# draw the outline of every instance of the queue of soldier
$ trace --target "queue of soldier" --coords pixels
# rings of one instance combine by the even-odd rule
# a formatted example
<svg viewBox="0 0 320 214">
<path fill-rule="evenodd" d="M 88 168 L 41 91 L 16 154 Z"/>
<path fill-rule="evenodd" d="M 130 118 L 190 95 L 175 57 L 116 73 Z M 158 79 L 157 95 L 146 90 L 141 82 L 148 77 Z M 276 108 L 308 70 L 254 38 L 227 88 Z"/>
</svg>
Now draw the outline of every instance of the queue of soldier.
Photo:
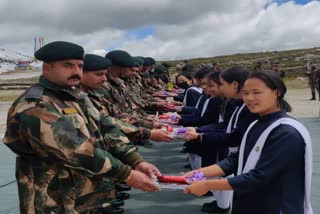
<svg viewBox="0 0 320 214">
<path fill-rule="evenodd" d="M 134 57 L 122 50 L 109 51 L 104 57 L 92 54 L 86 54 L 81 46 L 68 42 L 59 41 L 46 44 L 35 53 L 35 59 L 43 61 L 42 72 L 39 82 L 26 91 L 14 102 L 9 110 L 4 142 L 16 155 L 16 176 L 19 194 L 20 213 L 123 213 L 124 200 L 129 198 L 131 194 L 126 193 L 131 187 L 149 192 L 160 191 L 153 179 L 161 175 L 160 169 L 143 158 L 137 146 L 152 147 L 151 141 L 173 141 L 173 135 L 165 128 L 169 125 L 158 122 L 155 117 L 156 113 L 176 112 L 177 118 L 172 124 L 186 127 L 185 142 L 182 152 L 188 153 L 188 162 L 186 168 L 192 169 L 183 176 L 188 177 L 197 172 L 214 179 L 194 181 L 183 192 L 199 196 L 213 193 L 214 200 L 201 206 L 202 211 L 208 213 L 300 213 L 311 214 L 310 197 L 310 186 L 312 171 L 312 153 L 310 136 L 304 126 L 286 114 L 292 107 L 284 100 L 286 88 L 282 79 L 285 74 L 277 70 L 278 64 L 274 65 L 275 71 L 252 71 L 240 66 L 235 66 L 222 71 L 218 65 L 200 67 L 189 64 L 184 66 L 175 78 L 175 87 L 184 90 L 180 94 L 174 89 L 168 69 L 168 65 L 158 63 L 151 57 Z M 172 96 L 174 101 L 167 102 L 165 96 Z M 283 156 L 289 152 L 291 156 Z"/>
</svg>

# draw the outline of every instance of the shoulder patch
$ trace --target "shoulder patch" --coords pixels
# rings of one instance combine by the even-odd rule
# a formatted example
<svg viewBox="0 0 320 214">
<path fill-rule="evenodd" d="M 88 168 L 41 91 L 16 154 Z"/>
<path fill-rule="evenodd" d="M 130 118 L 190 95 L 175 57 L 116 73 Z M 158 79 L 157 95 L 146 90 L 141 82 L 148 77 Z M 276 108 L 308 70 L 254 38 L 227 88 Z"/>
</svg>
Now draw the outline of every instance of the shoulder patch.
<svg viewBox="0 0 320 214">
<path fill-rule="evenodd" d="M 25 96 L 24 96 L 26 100 L 29 99 L 41 99 L 43 95 L 44 89 L 44 88 L 37 84 L 33 85 L 26 93 Z"/>
<path fill-rule="evenodd" d="M 64 108 L 63 110 L 64 114 L 75 114 L 79 112 L 74 108 Z"/>
</svg>

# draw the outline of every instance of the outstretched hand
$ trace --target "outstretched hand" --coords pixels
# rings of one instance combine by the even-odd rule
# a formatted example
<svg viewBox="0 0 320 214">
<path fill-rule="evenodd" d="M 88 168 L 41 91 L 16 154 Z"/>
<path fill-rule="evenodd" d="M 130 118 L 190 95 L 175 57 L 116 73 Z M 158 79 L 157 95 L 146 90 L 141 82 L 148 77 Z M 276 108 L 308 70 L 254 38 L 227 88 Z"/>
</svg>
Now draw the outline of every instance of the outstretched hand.
<svg viewBox="0 0 320 214">
<path fill-rule="evenodd" d="M 195 181 L 191 183 L 188 187 L 184 189 L 184 193 L 187 194 L 191 194 L 195 195 L 199 197 L 205 195 L 209 190 L 207 186 L 207 181 Z"/>
<path fill-rule="evenodd" d="M 155 177 L 154 176 L 158 177 L 156 176 L 161 176 L 161 173 L 157 167 L 152 164 L 149 163 L 144 161 L 145 162 L 141 162 L 135 166 L 135 170 L 137 170 L 146 174 L 147 175 L 151 178 Z"/>
</svg>

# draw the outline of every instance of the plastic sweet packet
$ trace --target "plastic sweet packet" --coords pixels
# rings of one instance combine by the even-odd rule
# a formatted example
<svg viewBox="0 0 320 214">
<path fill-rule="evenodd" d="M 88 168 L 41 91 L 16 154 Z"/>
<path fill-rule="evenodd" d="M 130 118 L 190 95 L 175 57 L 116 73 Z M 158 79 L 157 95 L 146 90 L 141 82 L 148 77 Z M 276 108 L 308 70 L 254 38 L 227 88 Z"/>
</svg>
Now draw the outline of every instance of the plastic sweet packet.
<svg viewBox="0 0 320 214">
<path fill-rule="evenodd" d="M 171 124 L 176 122 L 179 118 L 177 115 L 171 114 L 173 115 L 164 114 L 162 115 L 155 115 L 158 117 L 156 117 L 158 121 L 163 123 L 167 123 Z"/>
<path fill-rule="evenodd" d="M 186 134 L 187 128 L 181 127 L 183 128 L 174 128 L 173 131 L 173 137 L 176 138 L 184 139 L 186 138 Z"/>
<path fill-rule="evenodd" d="M 196 171 L 194 171 L 192 176 L 187 176 L 186 179 L 188 183 L 192 183 L 194 181 L 207 180 L 207 177 L 206 177 L 204 172 Z"/>
<path fill-rule="evenodd" d="M 163 129 L 163 130 L 168 132 L 171 133 L 171 136 L 176 139 L 185 139 L 186 137 L 186 131 L 187 129 L 183 127 L 174 127 L 170 125 L 167 126 L 161 129 Z"/>
</svg>

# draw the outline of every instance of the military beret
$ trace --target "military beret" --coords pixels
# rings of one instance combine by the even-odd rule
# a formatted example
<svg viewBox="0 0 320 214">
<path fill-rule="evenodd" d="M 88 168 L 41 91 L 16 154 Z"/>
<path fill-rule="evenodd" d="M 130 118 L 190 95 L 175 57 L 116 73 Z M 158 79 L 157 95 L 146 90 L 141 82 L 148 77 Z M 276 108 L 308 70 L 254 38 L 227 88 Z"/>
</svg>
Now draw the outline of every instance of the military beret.
<svg viewBox="0 0 320 214">
<path fill-rule="evenodd" d="M 148 60 L 149 58 L 149 60 L 151 64 L 149 65 L 153 65 L 156 64 L 156 60 L 154 58 L 150 57 L 146 57 Z"/>
<path fill-rule="evenodd" d="M 110 59 L 113 65 L 117 65 L 123 67 L 132 67 L 136 66 L 135 60 L 134 59 L 128 52 L 120 50 L 113 50 L 115 51 L 111 51 L 104 56 L 109 59 Z"/>
<path fill-rule="evenodd" d="M 140 56 L 136 56 L 138 57 L 134 57 L 135 61 L 139 63 L 139 65 L 144 65 L 144 58 Z"/>
<path fill-rule="evenodd" d="M 159 65 L 154 68 L 154 72 L 161 74 L 165 72 L 166 68 L 162 65 L 161 64 Z"/>
<path fill-rule="evenodd" d="M 147 66 L 153 65 L 152 64 L 151 60 L 147 57 L 145 57 L 144 60 L 144 64 L 142 65 Z"/>
<path fill-rule="evenodd" d="M 111 61 L 107 58 L 98 55 L 92 54 L 87 54 L 84 56 L 84 60 L 83 69 L 85 71 L 93 71 L 104 70 L 108 68 L 108 67 L 112 65 Z"/>
<path fill-rule="evenodd" d="M 54 41 L 56 42 L 49 43 L 45 45 L 38 50 L 36 51 L 34 55 L 36 59 L 46 62 L 62 60 L 69 59 L 77 59 L 82 60 L 84 55 L 84 51 L 83 47 L 73 43 L 62 41 Z"/>
</svg>

